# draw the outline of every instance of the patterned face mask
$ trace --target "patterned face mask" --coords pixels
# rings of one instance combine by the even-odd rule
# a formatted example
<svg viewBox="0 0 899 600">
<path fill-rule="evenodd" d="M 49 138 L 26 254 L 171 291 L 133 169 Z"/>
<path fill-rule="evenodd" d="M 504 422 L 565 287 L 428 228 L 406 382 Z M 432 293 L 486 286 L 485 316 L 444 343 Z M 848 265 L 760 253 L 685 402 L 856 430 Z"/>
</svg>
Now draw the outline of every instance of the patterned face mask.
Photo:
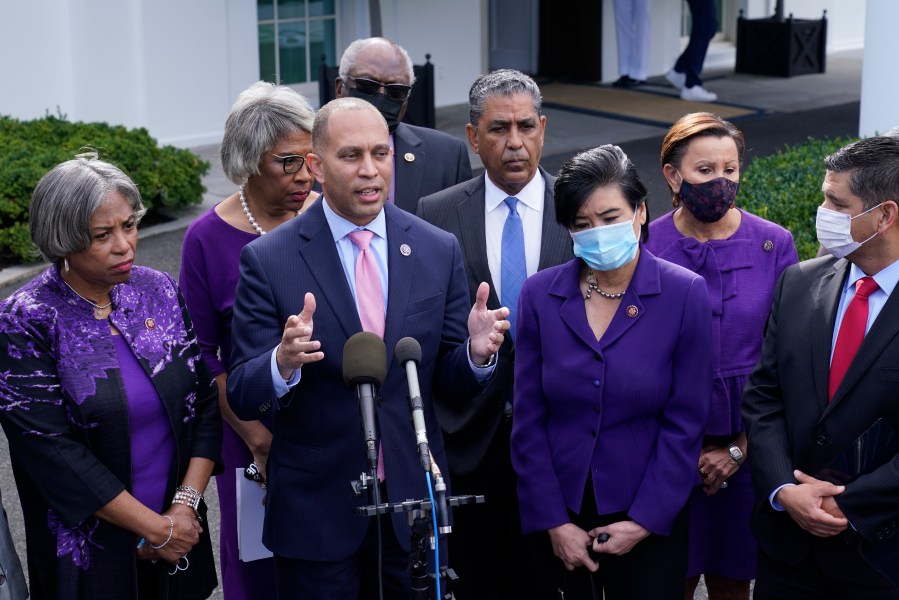
<svg viewBox="0 0 899 600">
<path fill-rule="evenodd" d="M 692 215 L 698 220 L 705 223 L 714 223 L 721 219 L 733 205 L 739 188 L 739 182 L 735 182 L 723 177 L 697 184 L 689 183 L 681 174 L 682 182 L 678 195 Z"/>
</svg>

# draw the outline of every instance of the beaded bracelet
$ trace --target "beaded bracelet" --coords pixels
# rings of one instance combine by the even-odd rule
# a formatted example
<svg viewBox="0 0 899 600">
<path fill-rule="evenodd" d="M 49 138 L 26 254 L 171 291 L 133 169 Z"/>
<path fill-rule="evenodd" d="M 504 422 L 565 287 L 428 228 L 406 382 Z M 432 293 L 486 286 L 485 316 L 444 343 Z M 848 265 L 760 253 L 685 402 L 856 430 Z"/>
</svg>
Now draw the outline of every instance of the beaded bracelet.
<svg viewBox="0 0 899 600">
<path fill-rule="evenodd" d="M 176 503 L 188 506 L 199 516 L 199 504 L 203 497 L 198 490 L 190 486 L 181 485 L 177 487 L 172 501 L 172 505 Z"/>
<path fill-rule="evenodd" d="M 163 543 L 159 545 L 155 545 L 151 543 L 149 544 L 153 549 L 158 550 L 164 548 L 171 540 L 173 535 L 174 525 L 173 519 L 167 515 L 162 515 L 168 520 L 170 524 L 170 528 L 167 539 Z"/>
</svg>

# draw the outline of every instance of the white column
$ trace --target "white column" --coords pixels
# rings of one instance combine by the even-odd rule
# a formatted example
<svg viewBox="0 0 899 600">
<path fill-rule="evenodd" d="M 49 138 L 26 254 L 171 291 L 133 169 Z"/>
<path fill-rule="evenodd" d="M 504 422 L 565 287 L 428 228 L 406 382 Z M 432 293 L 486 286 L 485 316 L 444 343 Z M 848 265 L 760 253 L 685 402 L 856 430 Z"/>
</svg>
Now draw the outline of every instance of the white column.
<svg viewBox="0 0 899 600">
<path fill-rule="evenodd" d="M 899 38 L 896 34 L 895 24 L 899 22 L 899 3 L 894 0 L 867 0 L 864 55 L 863 60 L 859 135 L 864 137 L 882 133 L 899 124 L 899 79 L 896 75 L 895 58 L 899 53 Z"/>
</svg>

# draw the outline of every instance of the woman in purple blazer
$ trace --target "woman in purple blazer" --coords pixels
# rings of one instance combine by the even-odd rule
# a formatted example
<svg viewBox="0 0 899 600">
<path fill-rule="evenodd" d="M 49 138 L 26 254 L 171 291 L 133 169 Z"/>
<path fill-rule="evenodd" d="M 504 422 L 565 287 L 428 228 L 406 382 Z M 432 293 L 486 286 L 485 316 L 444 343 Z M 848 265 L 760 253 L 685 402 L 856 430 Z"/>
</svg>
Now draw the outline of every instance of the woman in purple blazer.
<svg viewBox="0 0 899 600">
<path fill-rule="evenodd" d="M 512 459 L 517 473 L 523 532 L 548 532 L 554 554 L 561 560 L 558 586 L 568 598 L 682 598 L 686 568 L 686 502 L 697 475 L 696 467 L 711 394 L 711 312 L 704 280 L 692 272 L 652 256 L 638 241 L 647 237 L 646 191 L 633 165 L 618 146 L 606 145 L 579 154 L 563 165 L 555 186 L 556 219 L 570 231 L 577 259 L 531 276 L 524 284 L 519 299 L 516 351 Z"/>
</svg>

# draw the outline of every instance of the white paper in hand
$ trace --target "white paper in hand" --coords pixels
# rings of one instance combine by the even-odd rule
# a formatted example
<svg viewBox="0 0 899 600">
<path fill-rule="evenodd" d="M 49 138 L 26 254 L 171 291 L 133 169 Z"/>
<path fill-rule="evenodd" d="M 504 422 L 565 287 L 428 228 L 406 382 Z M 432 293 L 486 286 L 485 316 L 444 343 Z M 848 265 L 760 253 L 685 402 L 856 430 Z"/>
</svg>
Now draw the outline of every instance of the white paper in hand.
<svg viewBox="0 0 899 600">
<path fill-rule="evenodd" d="M 274 556 L 272 552 L 265 547 L 262 542 L 262 534 L 265 510 L 263 503 L 266 492 L 260 485 L 244 477 L 244 469 L 236 468 L 236 501 L 238 532 L 239 560 L 248 562 Z"/>
</svg>

